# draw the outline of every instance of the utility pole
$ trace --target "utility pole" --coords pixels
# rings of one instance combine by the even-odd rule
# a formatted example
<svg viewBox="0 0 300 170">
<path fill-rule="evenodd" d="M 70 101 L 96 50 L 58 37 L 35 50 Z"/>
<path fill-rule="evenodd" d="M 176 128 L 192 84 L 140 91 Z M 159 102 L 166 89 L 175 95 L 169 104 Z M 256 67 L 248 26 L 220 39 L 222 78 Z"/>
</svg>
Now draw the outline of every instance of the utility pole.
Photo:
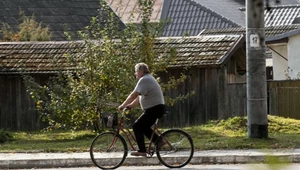
<svg viewBox="0 0 300 170">
<path fill-rule="evenodd" d="M 248 128 L 248 138 L 268 138 L 268 130 L 267 107 L 267 94 L 266 71 L 265 41 L 264 18 L 264 0 L 246 0 L 246 41 L 247 47 L 246 51 L 247 59 L 247 106 Z"/>
</svg>

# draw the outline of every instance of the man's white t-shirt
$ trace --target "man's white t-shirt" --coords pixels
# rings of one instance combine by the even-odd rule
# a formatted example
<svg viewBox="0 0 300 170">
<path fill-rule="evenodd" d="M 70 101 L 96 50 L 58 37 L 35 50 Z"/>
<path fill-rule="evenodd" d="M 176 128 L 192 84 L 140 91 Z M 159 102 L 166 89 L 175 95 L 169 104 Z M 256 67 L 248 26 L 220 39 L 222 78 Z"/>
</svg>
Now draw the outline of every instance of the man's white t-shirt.
<svg viewBox="0 0 300 170">
<path fill-rule="evenodd" d="M 165 104 L 163 93 L 160 86 L 153 76 L 150 74 L 145 74 L 144 76 L 140 78 L 134 90 L 140 94 L 139 99 L 140 104 L 142 109 L 144 110 L 160 104 Z"/>
</svg>

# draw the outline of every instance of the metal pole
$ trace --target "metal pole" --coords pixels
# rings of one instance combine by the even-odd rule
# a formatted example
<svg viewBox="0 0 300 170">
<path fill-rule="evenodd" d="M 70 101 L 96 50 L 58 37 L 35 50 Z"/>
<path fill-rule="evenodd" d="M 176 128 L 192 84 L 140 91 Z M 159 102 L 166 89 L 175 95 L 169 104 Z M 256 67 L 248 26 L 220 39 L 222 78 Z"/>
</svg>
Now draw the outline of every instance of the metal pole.
<svg viewBox="0 0 300 170">
<path fill-rule="evenodd" d="M 246 33 L 247 51 L 246 49 L 247 57 L 247 106 L 248 128 L 248 138 L 268 138 L 268 130 L 267 107 L 267 94 L 266 71 L 265 42 L 264 19 L 264 0 L 247 0 L 246 7 Z"/>
</svg>

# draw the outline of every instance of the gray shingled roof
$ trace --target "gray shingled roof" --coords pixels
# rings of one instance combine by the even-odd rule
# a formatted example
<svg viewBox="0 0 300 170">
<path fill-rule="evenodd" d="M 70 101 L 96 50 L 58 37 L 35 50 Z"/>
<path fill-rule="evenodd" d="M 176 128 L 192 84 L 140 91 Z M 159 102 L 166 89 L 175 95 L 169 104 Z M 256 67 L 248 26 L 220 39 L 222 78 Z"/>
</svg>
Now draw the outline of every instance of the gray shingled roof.
<svg viewBox="0 0 300 170">
<path fill-rule="evenodd" d="M 100 15 L 105 18 L 107 16 L 107 12 L 103 8 L 99 9 L 99 0 L 0 0 L 0 25 L 3 22 L 10 24 L 12 27 L 16 29 L 20 18 L 19 11 L 22 10 L 26 16 L 30 16 L 34 15 L 37 22 L 42 22 L 43 26 L 49 26 L 50 30 L 53 34 L 53 40 L 66 40 L 66 37 L 64 35 L 64 31 L 67 31 L 73 33 L 84 29 L 84 27 L 90 25 L 91 18 Z M 120 27 L 125 28 L 124 24 L 120 21 Z M 100 21 L 102 24 L 106 21 Z"/>
<path fill-rule="evenodd" d="M 194 0 L 198 3 L 208 8 L 222 16 L 223 16 L 229 19 L 234 22 L 243 27 L 245 27 L 246 23 L 245 22 L 245 17 L 246 17 L 245 13 L 239 10 L 239 8 L 244 7 L 245 7 L 245 0 Z"/>
<path fill-rule="evenodd" d="M 300 29 L 300 24 L 297 24 L 293 25 L 275 26 L 269 26 L 265 28 L 265 34 L 266 38 L 269 37 L 277 36 L 282 34 L 285 33 Z M 221 34 L 230 35 L 234 35 L 245 34 L 246 32 L 246 28 L 241 28 L 232 28 L 214 29 L 206 29 L 201 32 L 200 35 L 223 35 Z"/>
<path fill-rule="evenodd" d="M 271 6 L 269 10 L 267 9 L 266 8 L 264 12 L 265 18 L 265 26 L 276 26 L 285 25 L 298 24 L 295 22 L 294 21 L 300 18 L 300 5 L 281 5 L 279 6 Z M 243 11 L 247 10 L 245 8 L 241 8 L 242 12 Z M 300 24 L 299 20 L 298 23 L 299 24 Z"/>
<path fill-rule="evenodd" d="M 289 5 L 285 6 L 278 6 L 272 7 L 270 11 L 265 11 L 265 25 L 268 26 L 286 25 L 290 25 L 293 24 L 293 23 L 296 18 L 300 18 L 300 5 Z M 300 25 L 300 22 L 299 23 Z"/>
<path fill-rule="evenodd" d="M 186 33 L 189 35 L 196 35 L 204 29 L 215 29 L 228 28 L 245 27 L 246 23 L 245 8 L 245 0 L 165 0 L 163 8 L 162 19 L 170 18 L 172 20 L 171 24 L 167 26 L 162 36 L 182 36 Z M 291 25 L 295 19 L 300 20 L 298 9 L 300 8 L 297 0 L 285 0 L 280 3 L 285 6 L 272 6 L 276 4 L 275 1 L 270 1 L 271 11 L 265 10 L 265 20 L 266 26 L 287 25 Z M 295 4 L 293 5 L 286 5 L 288 4 Z"/>
<path fill-rule="evenodd" d="M 61 41 L 59 42 L 0 42 L 0 74 L 9 74 L 20 73 L 22 70 L 31 73 L 54 73 L 58 68 L 63 71 L 76 69 L 75 65 L 69 65 L 66 61 L 67 59 L 66 54 L 70 53 L 75 56 L 80 54 L 77 49 L 85 48 L 83 42 L 70 43 L 70 42 Z M 244 42 L 244 36 L 240 35 L 236 36 L 223 36 L 206 36 L 179 38 L 158 38 L 155 45 L 155 49 L 161 52 L 161 56 L 165 56 L 164 49 L 165 47 L 176 48 L 177 52 L 177 57 L 175 62 L 169 67 L 197 66 L 199 67 L 216 66 L 223 64 L 226 58 L 229 58 L 232 54 L 228 52 L 238 48 L 237 45 Z"/>
<path fill-rule="evenodd" d="M 245 8 L 246 0 L 195 0 L 195 1 L 204 6 L 227 18 L 240 25 L 244 27 L 246 26 L 246 22 L 245 18 L 246 18 L 245 12 L 240 10 L 240 8 Z M 281 0 L 279 4 L 275 2 L 277 1 L 275 0 L 269 0 L 269 4 L 270 6 L 283 5 L 300 5 L 299 1 L 297 0 Z M 282 15 L 279 13 L 275 15 Z M 269 26 L 269 23 L 265 25 Z M 266 6 L 266 2 L 265 0 L 265 4 Z M 288 17 L 290 16 L 285 16 Z"/>
<path fill-rule="evenodd" d="M 162 15 L 162 19 L 171 19 L 171 21 L 166 27 L 164 32 L 162 36 L 182 36 L 186 34 L 192 36 L 199 34 L 200 30 L 211 28 L 220 28 L 239 27 L 240 25 L 217 13 L 198 3 L 192 0 L 164 0 Z"/>
</svg>

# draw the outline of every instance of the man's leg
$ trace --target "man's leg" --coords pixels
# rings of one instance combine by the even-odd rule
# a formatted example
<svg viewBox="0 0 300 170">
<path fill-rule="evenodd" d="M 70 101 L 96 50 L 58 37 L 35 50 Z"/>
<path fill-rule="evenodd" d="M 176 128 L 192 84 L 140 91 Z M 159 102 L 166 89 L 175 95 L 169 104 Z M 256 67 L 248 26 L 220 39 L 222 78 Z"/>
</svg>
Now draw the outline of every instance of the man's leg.
<svg viewBox="0 0 300 170">
<path fill-rule="evenodd" d="M 148 138 L 151 137 L 153 129 L 152 131 L 151 126 L 155 123 L 156 119 L 155 116 L 152 115 L 146 112 L 144 112 L 135 122 L 133 125 L 133 129 L 136 139 L 139 148 L 139 152 L 146 152 L 145 142 L 144 135 L 145 134 Z"/>
<path fill-rule="evenodd" d="M 145 144 L 144 135 L 149 139 L 150 139 L 153 132 L 152 128 L 151 127 L 155 122 L 158 119 L 156 118 L 161 118 L 162 116 L 165 112 L 165 106 L 163 105 L 158 105 L 148 109 L 146 109 L 144 113 L 137 119 L 133 125 L 133 129 L 137 142 L 139 149 L 140 152 L 146 152 Z M 155 134 L 154 134 L 153 139 L 153 140 L 155 143 L 159 135 Z"/>
<path fill-rule="evenodd" d="M 148 139 L 150 139 L 153 132 L 152 128 L 151 127 L 155 122 L 158 119 L 156 118 L 161 118 L 165 113 L 165 106 L 163 105 L 157 105 L 151 108 L 146 110 L 145 113 L 148 114 L 149 114 L 149 123 L 152 123 L 148 125 L 148 128 L 145 128 L 143 132 Z M 158 140 L 158 135 L 155 133 L 154 132 L 153 141 L 154 142 L 156 142 L 157 138 Z"/>
</svg>

